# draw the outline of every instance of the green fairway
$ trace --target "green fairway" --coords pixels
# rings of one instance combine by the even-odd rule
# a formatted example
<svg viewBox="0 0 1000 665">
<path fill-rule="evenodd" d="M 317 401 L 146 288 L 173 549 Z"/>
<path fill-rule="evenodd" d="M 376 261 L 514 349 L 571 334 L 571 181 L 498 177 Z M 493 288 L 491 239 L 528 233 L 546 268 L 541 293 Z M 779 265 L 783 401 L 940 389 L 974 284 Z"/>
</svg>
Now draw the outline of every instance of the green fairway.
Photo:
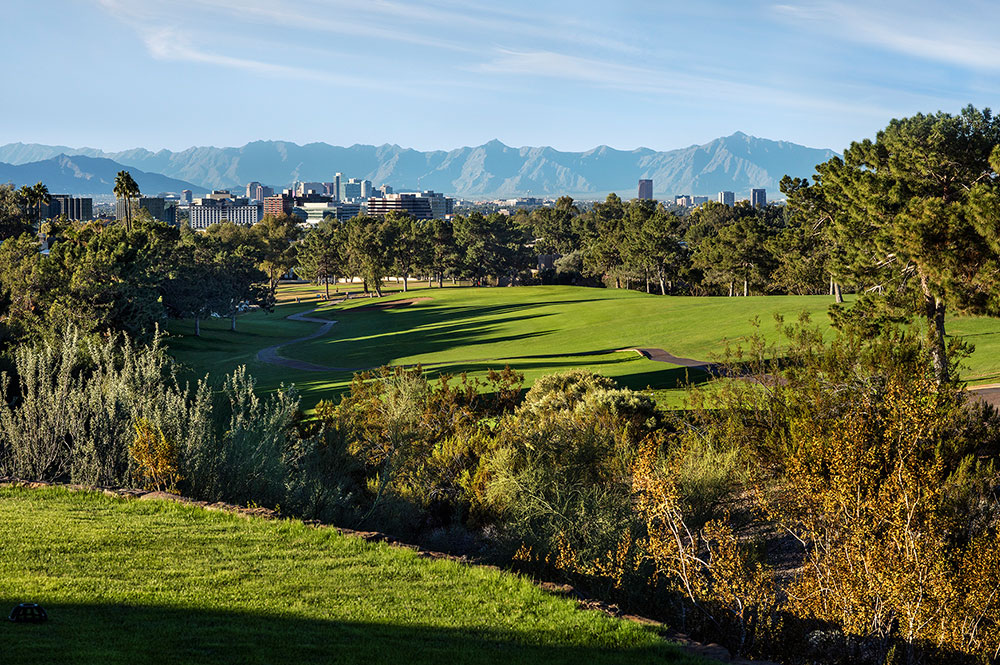
<svg viewBox="0 0 1000 665">
<path fill-rule="evenodd" d="M 169 502 L 125 500 L 94 493 L 72 493 L 62 490 L 0 489 L 0 608 L 5 614 L 16 602 L 41 602 L 51 619 L 40 625 L 0 623 L 0 658 L 3 662 L 132 664 L 137 663 L 672 663 L 702 663 L 664 642 L 654 629 L 576 608 L 573 601 L 548 595 L 524 579 L 499 571 L 422 558 L 412 551 L 371 543 L 289 521 L 276 522 L 235 516 Z"/>
<path fill-rule="evenodd" d="M 661 348 L 679 357 L 710 360 L 724 351 L 726 340 L 736 345 L 753 333 L 752 320 L 760 321 L 760 330 L 769 340 L 776 337 L 773 316 L 780 312 L 790 321 L 806 310 L 817 324 L 828 327 L 827 310 L 832 300 L 826 296 L 765 296 L 742 298 L 700 297 L 664 297 L 623 290 L 552 286 L 533 287 L 416 289 L 374 301 L 358 300 L 342 305 L 323 305 L 311 316 L 338 321 L 327 336 L 282 348 L 282 356 L 342 370 L 309 372 L 278 367 L 256 361 L 257 350 L 308 335 L 318 329 L 318 324 L 284 320 L 287 315 L 312 310 L 318 303 L 281 305 L 272 314 L 254 313 L 241 317 L 237 333 L 228 331 L 228 321 L 214 320 L 203 324 L 203 338 L 193 338 L 188 321 L 172 325 L 170 347 L 175 356 L 198 373 L 228 371 L 243 362 L 266 390 L 292 382 L 303 392 L 306 406 L 346 388 L 352 370 L 388 364 L 422 364 L 431 374 L 468 372 L 476 377 L 507 364 L 526 375 L 528 384 L 541 375 L 571 368 L 585 368 L 616 378 L 623 386 L 669 392 L 689 373 L 685 368 L 645 359 L 634 353 L 612 351 L 635 347 Z M 951 317 L 950 331 L 964 335 L 978 347 L 965 375 L 971 380 L 988 381 L 1000 374 L 1000 319 Z M 409 298 L 426 298 L 403 307 L 382 309 L 370 306 Z"/>
</svg>

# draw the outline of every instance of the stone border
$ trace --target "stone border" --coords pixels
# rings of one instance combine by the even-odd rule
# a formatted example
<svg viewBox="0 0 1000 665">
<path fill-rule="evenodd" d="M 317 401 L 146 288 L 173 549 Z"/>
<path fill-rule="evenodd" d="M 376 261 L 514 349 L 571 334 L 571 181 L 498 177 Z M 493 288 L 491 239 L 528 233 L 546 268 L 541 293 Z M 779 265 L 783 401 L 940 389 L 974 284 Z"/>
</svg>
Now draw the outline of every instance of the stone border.
<svg viewBox="0 0 1000 665">
<path fill-rule="evenodd" d="M 588 597 L 571 585 L 542 581 L 492 565 L 476 563 L 466 557 L 428 550 L 400 540 L 390 535 L 375 531 L 360 531 L 327 524 L 312 520 L 298 520 L 311 527 L 331 529 L 344 536 L 358 538 L 367 542 L 380 543 L 413 551 L 421 558 L 449 560 L 460 564 L 509 573 L 528 579 L 543 591 L 575 600 L 579 610 L 597 611 L 613 617 L 639 624 L 655 627 L 665 634 L 665 639 L 676 644 L 690 654 L 713 660 L 740 665 L 779 665 L 771 661 L 751 660 L 733 656 L 725 647 L 714 643 L 705 644 L 694 641 L 685 634 L 674 631 L 661 622 L 642 616 L 624 613 L 618 606 L 598 599 Z M 25 480 L 0 476 L 0 488 L 20 488 L 31 489 L 58 488 L 73 491 L 98 493 L 121 499 L 144 500 L 163 500 L 231 514 L 247 518 L 258 518 L 270 520 L 299 518 L 284 518 L 276 510 L 260 507 L 246 507 L 228 503 L 202 501 L 166 492 L 124 488 L 115 488 Z"/>
</svg>

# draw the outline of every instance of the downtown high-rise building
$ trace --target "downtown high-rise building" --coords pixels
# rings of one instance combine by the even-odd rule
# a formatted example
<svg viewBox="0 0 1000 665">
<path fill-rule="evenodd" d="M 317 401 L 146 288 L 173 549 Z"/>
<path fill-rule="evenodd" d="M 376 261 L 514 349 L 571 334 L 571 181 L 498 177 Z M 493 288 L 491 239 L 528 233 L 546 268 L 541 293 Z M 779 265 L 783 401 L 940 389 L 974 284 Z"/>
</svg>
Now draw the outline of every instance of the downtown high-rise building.
<svg viewBox="0 0 1000 665">
<path fill-rule="evenodd" d="M 67 194 L 52 194 L 46 211 L 46 206 L 42 204 L 43 209 L 41 214 L 47 218 L 52 218 L 63 214 L 67 219 L 76 221 L 93 219 L 93 207 L 91 198 L 74 197 Z"/>
<path fill-rule="evenodd" d="M 650 179 L 640 179 L 638 182 L 638 199 L 643 200 L 652 200 L 653 196 L 653 181 Z"/>
<path fill-rule="evenodd" d="M 750 197 L 751 207 L 762 207 L 766 206 L 766 190 L 762 188 L 760 189 L 751 189 Z"/>
<path fill-rule="evenodd" d="M 735 206 L 735 196 L 734 192 L 730 191 L 719 191 L 717 199 L 718 203 L 731 207 Z"/>
</svg>

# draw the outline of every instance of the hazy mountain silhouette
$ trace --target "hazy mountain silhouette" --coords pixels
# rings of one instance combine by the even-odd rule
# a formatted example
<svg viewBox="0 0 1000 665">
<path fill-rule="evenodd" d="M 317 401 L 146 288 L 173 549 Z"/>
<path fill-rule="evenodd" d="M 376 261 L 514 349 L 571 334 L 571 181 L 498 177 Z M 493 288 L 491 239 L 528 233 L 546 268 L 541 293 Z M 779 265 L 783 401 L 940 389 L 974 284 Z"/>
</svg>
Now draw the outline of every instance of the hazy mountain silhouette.
<svg viewBox="0 0 1000 665">
<path fill-rule="evenodd" d="M 39 181 L 43 182 L 51 193 L 62 193 L 80 195 L 112 194 L 116 173 L 121 170 L 129 170 L 144 195 L 154 195 L 161 192 L 180 192 L 185 189 L 190 189 L 196 194 L 205 193 L 206 188 L 156 173 L 151 173 L 107 159 L 80 155 L 70 156 L 60 154 L 51 158 L 16 165 L 0 162 L 0 183 L 12 183 L 17 186 L 34 184 Z"/>
<path fill-rule="evenodd" d="M 783 175 L 810 176 L 816 165 L 837 154 L 830 150 L 809 148 L 789 142 L 761 139 L 738 132 L 702 145 L 662 152 L 644 148 L 628 151 L 601 146 L 585 152 L 562 152 L 549 147 L 508 147 L 496 139 L 478 147 L 465 147 L 449 151 L 423 152 L 394 145 L 338 147 L 323 143 L 301 145 L 280 141 L 256 141 L 237 148 L 194 147 L 178 152 L 163 150 L 155 152 L 140 148 L 110 154 L 88 147 L 76 150 L 60 146 L 15 143 L 0 147 L 0 160 L 16 164 L 47 159 L 61 153 L 103 157 L 128 166 L 199 184 L 206 188 L 236 188 L 254 180 L 281 188 L 296 180 L 329 182 L 336 172 L 371 180 L 376 186 L 386 183 L 398 189 L 431 189 L 468 198 L 526 195 L 551 196 L 564 194 L 593 198 L 615 191 L 625 198 L 633 197 L 639 178 L 653 178 L 655 194 L 662 197 L 680 194 L 712 195 L 724 189 L 745 197 L 751 187 L 763 187 L 777 195 L 778 182 Z"/>
</svg>

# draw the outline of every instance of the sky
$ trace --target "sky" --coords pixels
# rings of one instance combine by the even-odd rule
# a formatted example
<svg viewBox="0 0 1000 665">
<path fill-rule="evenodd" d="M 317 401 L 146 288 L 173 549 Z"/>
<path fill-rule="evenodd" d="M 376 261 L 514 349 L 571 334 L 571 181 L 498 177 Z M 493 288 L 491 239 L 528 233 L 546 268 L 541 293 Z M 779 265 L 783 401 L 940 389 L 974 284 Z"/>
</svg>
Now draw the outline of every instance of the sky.
<svg viewBox="0 0 1000 665">
<path fill-rule="evenodd" d="M 908 1 L 606 0 L 473 2 L 462 0 L 4 0 L 5 29 L 0 52 L 6 75 L 0 107 L 0 142 L 40 143 L 119 150 L 135 147 L 178 150 L 197 145 L 238 146 L 256 140 L 321 141 L 337 145 L 392 143 L 423 150 L 479 145 L 495 138 L 513 147 L 546 145 L 577 152 L 595 147 L 675 149 L 738 132 L 840 151 L 855 140 L 871 137 L 892 118 L 940 110 L 956 113 L 966 105 L 996 106 L 1000 87 L 1000 4 L 994 0 Z"/>
</svg>

